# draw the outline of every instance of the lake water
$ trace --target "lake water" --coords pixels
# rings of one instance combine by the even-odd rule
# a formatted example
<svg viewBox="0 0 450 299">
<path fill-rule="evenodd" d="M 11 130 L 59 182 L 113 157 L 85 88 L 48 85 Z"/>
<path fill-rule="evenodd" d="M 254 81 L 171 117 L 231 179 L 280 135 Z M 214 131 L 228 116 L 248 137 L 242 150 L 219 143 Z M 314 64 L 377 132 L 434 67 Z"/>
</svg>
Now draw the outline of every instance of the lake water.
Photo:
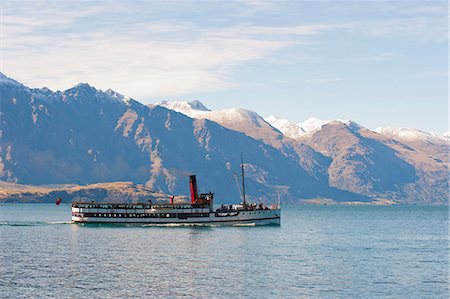
<svg viewBox="0 0 450 299">
<path fill-rule="evenodd" d="M 448 298 L 449 268 L 448 207 L 415 207 L 397 206 L 391 207 L 335 206 L 282 206 L 282 226 L 252 227 L 165 227 L 77 225 L 70 223 L 70 209 L 62 205 L 58 207 L 52 204 L 0 204 L 0 298 L 7 298 L 108 298 L 115 297 L 180 298 L 184 297 L 205 298 Z"/>
</svg>

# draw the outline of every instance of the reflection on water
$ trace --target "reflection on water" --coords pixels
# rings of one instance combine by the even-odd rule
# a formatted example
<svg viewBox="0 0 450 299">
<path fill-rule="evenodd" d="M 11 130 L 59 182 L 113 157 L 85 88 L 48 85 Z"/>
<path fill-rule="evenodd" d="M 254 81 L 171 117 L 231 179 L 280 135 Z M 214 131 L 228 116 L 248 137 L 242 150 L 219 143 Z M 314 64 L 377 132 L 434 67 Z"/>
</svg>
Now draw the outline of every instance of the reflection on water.
<svg viewBox="0 0 450 299">
<path fill-rule="evenodd" d="M 176 227 L 139 225 L 87 225 L 69 224 L 70 210 L 57 208 L 52 205 L 22 204 L 0 204 L 0 286 L 2 298 L 31 297 L 141 297 L 252 298 L 319 297 L 334 298 L 367 297 L 447 298 L 448 270 L 448 209 L 439 207 L 384 207 L 284 206 L 282 226 L 243 227 L 187 226 Z"/>
</svg>

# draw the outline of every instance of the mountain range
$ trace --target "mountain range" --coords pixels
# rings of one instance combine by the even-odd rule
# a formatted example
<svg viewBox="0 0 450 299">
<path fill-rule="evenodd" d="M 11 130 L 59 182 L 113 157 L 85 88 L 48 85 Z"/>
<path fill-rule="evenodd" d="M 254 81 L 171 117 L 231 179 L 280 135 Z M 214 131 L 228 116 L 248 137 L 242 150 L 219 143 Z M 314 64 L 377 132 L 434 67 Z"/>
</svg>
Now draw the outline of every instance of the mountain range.
<svg viewBox="0 0 450 299">
<path fill-rule="evenodd" d="M 445 204 L 448 200 L 448 175 L 449 134 L 439 135 L 418 130 L 386 127 L 372 131 L 350 120 L 325 121 L 313 118 L 298 124 L 272 116 L 265 118 L 252 111 L 238 108 L 211 111 L 200 102 L 168 102 L 146 105 L 111 90 L 102 91 L 83 83 L 64 91 L 53 92 L 47 88 L 32 89 L 0 73 L 0 180 L 7 182 L 8 187 L 24 185 L 73 184 L 81 185 L 105 182 L 130 182 L 149 192 L 182 195 L 188 194 L 188 175 L 196 173 L 202 191 L 214 191 L 218 203 L 240 201 L 240 191 L 235 182 L 240 163 L 240 153 L 244 153 L 246 174 L 247 194 L 252 200 L 275 201 L 278 195 L 286 202 L 320 202 L 398 204 Z M 2 201 L 13 200 L 5 196 Z"/>
</svg>

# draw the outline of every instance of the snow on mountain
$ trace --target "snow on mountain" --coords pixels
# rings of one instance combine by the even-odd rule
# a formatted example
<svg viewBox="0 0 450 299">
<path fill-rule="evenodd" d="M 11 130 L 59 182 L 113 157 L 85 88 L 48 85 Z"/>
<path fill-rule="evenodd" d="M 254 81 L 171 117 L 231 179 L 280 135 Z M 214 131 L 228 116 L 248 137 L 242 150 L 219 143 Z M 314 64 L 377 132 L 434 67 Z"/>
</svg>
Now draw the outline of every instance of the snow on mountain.
<svg viewBox="0 0 450 299">
<path fill-rule="evenodd" d="M 75 86 L 71 88 L 65 90 L 61 92 L 60 91 L 56 92 L 57 97 L 62 101 L 66 102 L 75 101 L 86 101 L 94 103 L 97 101 L 104 102 L 114 102 L 121 103 L 123 102 L 128 103 L 131 99 L 111 89 L 104 91 L 97 89 L 86 83 L 80 83 Z M 52 95 L 47 93 L 46 96 L 50 96 Z M 42 91 L 42 89 L 38 91 Z"/>
<path fill-rule="evenodd" d="M 210 111 L 208 108 L 203 105 L 200 101 L 195 100 L 190 102 L 178 101 L 163 101 L 156 104 L 158 105 L 166 108 L 172 110 L 182 113 L 191 117 L 198 112 L 205 111 Z"/>
<path fill-rule="evenodd" d="M 192 118 L 203 119 L 208 119 L 220 123 L 235 122 L 239 122 L 243 120 L 243 118 L 250 117 L 253 121 L 258 122 L 258 118 L 257 114 L 251 111 L 243 109 L 235 108 L 226 109 L 222 110 L 212 111 L 207 108 L 199 101 L 186 102 L 180 101 L 163 101 L 156 104 L 158 105 L 174 111 L 179 112 L 188 116 Z"/>
<path fill-rule="evenodd" d="M 129 98 L 111 89 L 104 91 L 95 88 L 86 83 L 80 83 L 63 91 L 58 91 L 54 92 L 47 87 L 39 88 L 30 88 L 15 80 L 8 77 L 0 72 L 0 85 L 11 86 L 21 89 L 33 95 L 33 98 L 31 104 L 36 100 L 41 100 L 42 102 L 59 101 L 67 102 L 68 99 L 76 100 L 80 99 L 84 100 L 88 99 L 90 100 L 94 99 L 106 101 L 106 100 L 122 102 L 126 102 L 130 100 Z"/>
<path fill-rule="evenodd" d="M 268 122 L 268 123 L 282 132 L 286 136 L 294 139 L 298 139 L 304 137 L 309 136 L 322 129 L 323 126 L 329 123 L 333 122 L 333 120 L 323 120 L 319 119 L 315 117 L 311 117 L 304 121 L 296 124 L 289 121 L 290 120 L 282 119 L 272 115 L 264 119 Z M 355 122 L 351 120 L 341 120 L 334 120 L 335 121 L 342 123 L 354 130 L 360 130 L 361 126 Z"/>
<path fill-rule="evenodd" d="M 156 104 L 158 105 L 174 111 L 179 112 L 195 119 L 207 119 L 217 123 L 229 129 L 245 133 L 245 134 L 256 139 L 260 139 L 276 147 L 279 147 L 279 141 L 282 137 L 282 134 L 273 128 L 266 120 L 256 113 L 249 110 L 238 108 L 234 108 L 212 111 L 207 108 L 200 101 L 186 102 L 180 102 L 174 101 L 170 102 L 164 101 Z"/>
<path fill-rule="evenodd" d="M 301 136 L 304 132 L 302 128 L 298 125 L 290 122 L 286 119 L 277 118 L 276 116 L 272 115 L 270 116 L 265 118 L 266 121 L 274 127 L 276 128 L 280 131 L 286 136 L 295 139 Z"/>
<path fill-rule="evenodd" d="M 299 127 L 304 133 L 305 134 L 310 134 L 319 131 L 322 127 L 324 125 L 330 122 L 329 120 L 322 120 L 315 117 L 311 117 L 309 118 L 303 122 L 297 124 Z"/>
<path fill-rule="evenodd" d="M 449 132 L 441 135 L 439 134 L 426 132 L 413 128 L 397 128 L 387 126 L 389 127 L 380 127 L 374 130 L 376 132 L 393 139 L 397 139 L 401 141 L 419 141 L 429 143 L 437 143 L 448 142 L 450 138 Z"/>
</svg>

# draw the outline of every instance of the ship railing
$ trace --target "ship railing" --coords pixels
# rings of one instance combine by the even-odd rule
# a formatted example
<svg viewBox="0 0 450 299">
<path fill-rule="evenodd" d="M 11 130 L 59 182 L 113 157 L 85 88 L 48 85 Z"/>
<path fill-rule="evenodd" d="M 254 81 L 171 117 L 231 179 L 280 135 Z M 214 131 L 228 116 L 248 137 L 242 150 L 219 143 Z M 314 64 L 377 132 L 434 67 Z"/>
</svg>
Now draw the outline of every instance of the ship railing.
<svg viewBox="0 0 450 299">
<path fill-rule="evenodd" d="M 209 209 L 209 205 L 205 204 L 128 204 L 106 203 L 73 203 L 72 206 L 73 208 L 96 209 L 143 209 L 162 210 L 185 209 Z"/>
<path fill-rule="evenodd" d="M 243 203 L 239 204 L 229 205 L 229 209 L 232 209 L 242 211 L 253 211 L 260 210 L 258 211 L 265 210 L 270 210 L 274 209 L 273 206 L 270 206 L 270 207 L 266 205 L 261 203 L 260 204 L 252 203 L 248 203 L 244 205 Z"/>
</svg>

